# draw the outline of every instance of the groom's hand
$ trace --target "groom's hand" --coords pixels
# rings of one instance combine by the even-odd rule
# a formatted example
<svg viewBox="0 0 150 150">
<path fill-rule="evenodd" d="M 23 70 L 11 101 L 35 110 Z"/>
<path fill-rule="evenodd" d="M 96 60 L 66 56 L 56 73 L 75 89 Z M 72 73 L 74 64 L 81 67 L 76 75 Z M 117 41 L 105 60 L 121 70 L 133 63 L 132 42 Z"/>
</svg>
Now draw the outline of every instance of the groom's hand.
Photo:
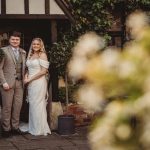
<svg viewBox="0 0 150 150">
<path fill-rule="evenodd" d="M 5 90 L 9 90 L 10 88 L 8 84 L 6 83 L 3 84 L 3 89 Z"/>
<path fill-rule="evenodd" d="M 24 80 L 24 84 L 27 84 L 31 81 L 27 78 L 25 79 Z"/>
</svg>

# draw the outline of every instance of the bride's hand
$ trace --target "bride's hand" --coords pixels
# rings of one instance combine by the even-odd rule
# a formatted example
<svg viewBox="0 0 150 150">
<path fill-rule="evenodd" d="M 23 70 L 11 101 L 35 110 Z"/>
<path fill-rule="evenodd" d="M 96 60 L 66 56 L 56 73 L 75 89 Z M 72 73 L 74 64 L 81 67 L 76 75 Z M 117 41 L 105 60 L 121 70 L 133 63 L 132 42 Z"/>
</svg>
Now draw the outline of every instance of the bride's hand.
<svg viewBox="0 0 150 150">
<path fill-rule="evenodd" d="M 25 78 L 24 80 L 24 84 L 28 84 L 30 81 L 30 79 L 29 78 Z"/>
</svg>

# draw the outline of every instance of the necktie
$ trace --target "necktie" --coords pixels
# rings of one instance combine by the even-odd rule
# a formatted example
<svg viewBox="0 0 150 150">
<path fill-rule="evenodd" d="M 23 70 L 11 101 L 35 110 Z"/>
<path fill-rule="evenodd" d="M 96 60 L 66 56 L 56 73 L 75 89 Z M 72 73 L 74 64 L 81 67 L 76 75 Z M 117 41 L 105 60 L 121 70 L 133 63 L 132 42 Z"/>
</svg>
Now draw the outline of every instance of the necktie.
<svg viewBox="0 0 150 150">
<path fill-rule="evenodd" d="M 18 60 L 19 54 L 18 50 L 16 49 L 14 49 L 14 53 L 16 60 Z"/>
</svg>

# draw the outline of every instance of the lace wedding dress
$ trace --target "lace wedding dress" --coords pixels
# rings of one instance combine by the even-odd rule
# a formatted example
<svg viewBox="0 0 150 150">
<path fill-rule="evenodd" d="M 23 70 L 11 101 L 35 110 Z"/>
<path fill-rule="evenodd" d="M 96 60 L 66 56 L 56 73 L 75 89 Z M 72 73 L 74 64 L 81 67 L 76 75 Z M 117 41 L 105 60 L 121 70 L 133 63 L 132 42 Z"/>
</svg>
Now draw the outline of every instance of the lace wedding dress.
<svg viewBox="0 0 150 150">
<path fill-rule="evenodd" d="M 29 124 L 20 126 L 20 129 L 23 131 L 27 131 L 33 135 L 46 135 L 51 133 L 50 129 L 47 122 L 47 113 L 46 109 L 47 99 L 47 81 L 45 76 L 43 76 L 38 79 L 32 81 L 28 86 L 28 97 L 27 99 L 29 103 Z M 26 63 L 27 67 L 28 67 L 29 77 L 30 77 L 36 74 L 40 71 L 41 67 L 41 66 L 47 68 L 49 67 L 49 62 L 41 59 L 28 59 Z"/>
</svg>

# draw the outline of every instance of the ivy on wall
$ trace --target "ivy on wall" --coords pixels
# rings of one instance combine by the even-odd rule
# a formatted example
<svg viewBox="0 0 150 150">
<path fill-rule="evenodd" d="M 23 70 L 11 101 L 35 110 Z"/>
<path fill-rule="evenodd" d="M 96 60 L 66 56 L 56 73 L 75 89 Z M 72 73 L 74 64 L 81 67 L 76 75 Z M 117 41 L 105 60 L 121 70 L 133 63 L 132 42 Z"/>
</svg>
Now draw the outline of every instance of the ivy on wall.
<svg viewBox="0 0 150 150">
<path fill-rule="evenodd" d="M 150 0 L 89 0 L 65 0 L 68 2 L 75 21 L 66 33 L 62 33 L 62 37 L 61 40 L 56 43 L 55 42 L 49 51 L 49 54 L 50 62 L 53 63 L 58 70 L 59 75 L 64 75 L 66 71 L 66 66 L 71 56 L 72 50 L 72 48 L 76 42 L 78 37 L 83 34 L 89 31 L 94 31 L 103 36 L 107 39 L 111 39 L 110 38 L 107 33 L 108 29 L 112 26 L 111 25 L 113 18 L 112 11 L 116 10 L 115 6 L 119 3 L 121 7 L 124 7 L 120 10 L 124 11 L 124 17 L 126 16 L 133 11 L 137 9 L 146 9 L 150 8 Z"/>
</svg>

